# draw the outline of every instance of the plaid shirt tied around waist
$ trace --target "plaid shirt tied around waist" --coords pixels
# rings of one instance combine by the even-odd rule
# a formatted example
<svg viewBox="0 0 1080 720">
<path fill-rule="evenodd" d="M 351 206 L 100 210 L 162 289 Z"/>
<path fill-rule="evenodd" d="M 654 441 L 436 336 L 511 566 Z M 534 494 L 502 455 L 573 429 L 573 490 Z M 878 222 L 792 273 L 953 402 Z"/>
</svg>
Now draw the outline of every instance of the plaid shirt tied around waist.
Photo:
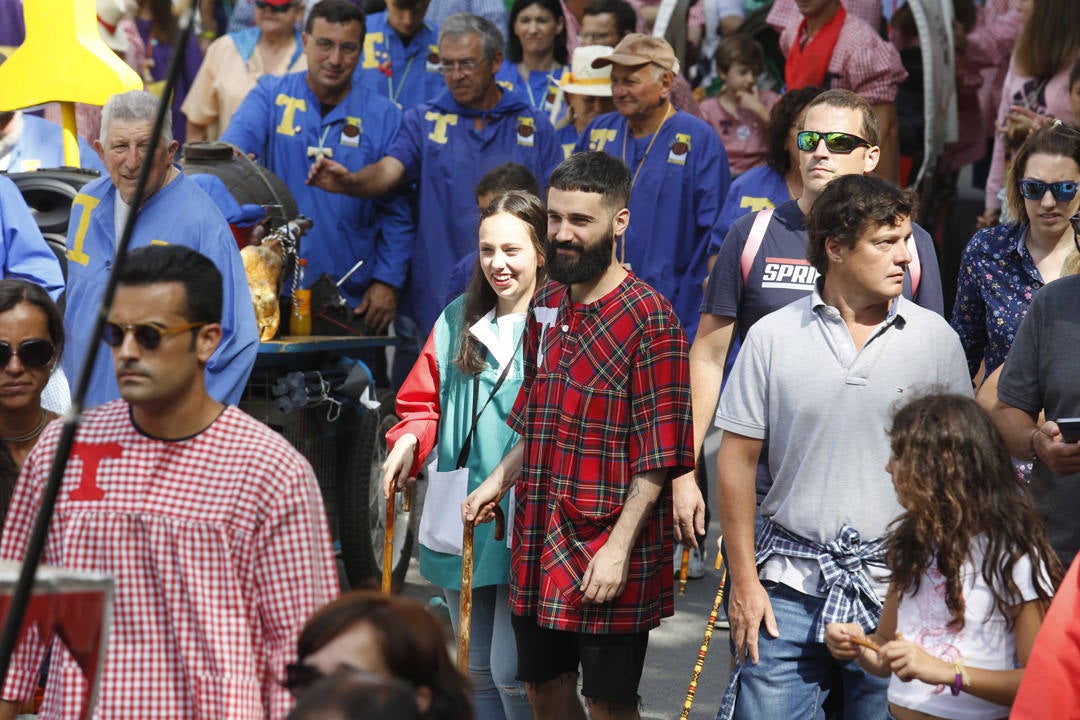
<svg viewBox="0 0 1080 720">
<path fill-rule="evenodd" d="M 885 567 L 883 555 L 884 537 L 863 541 L 858 531 L 847 525 L 842 526 L 834 539 L 824 544 L 812 541 L 794 534 L 766 518 L 756 542 L 755 563 L 760 568 L 767 559 L 774 555 L 817 560 L 822 576 L 818 589 L 826 594 L 825 604 L 815 623 L 814 629 L 815 641 L 824 643 L 826 624 L 833 622 L 856 622 L 868 633 L 876 629 L 879 622 L 882 604 L 863 566 Z M 715 720 L 730 720 L 734 714 L 742 663 L 737 663 Z"/>
<path fill-rule="evenodd" d="M 815 641 L 824 642 L 826 625 L 831 622 L 856 622 L 868 633 L 877 628 L 882 607 L 882 603 L 864 569 L 864 564 L 884 568 L 883 550 L 884 538 L 863 541 L 858 531 L 846 525 L 841 528 L 834 539 L 824 545 L 801 537 L 766 519 L 756 544 L 755 562 L 759 568 L 772 555 L 817 560 L 822 574 L 818 590 L 826 593 L 825 605 L 815 624 Z"/>
</svg>

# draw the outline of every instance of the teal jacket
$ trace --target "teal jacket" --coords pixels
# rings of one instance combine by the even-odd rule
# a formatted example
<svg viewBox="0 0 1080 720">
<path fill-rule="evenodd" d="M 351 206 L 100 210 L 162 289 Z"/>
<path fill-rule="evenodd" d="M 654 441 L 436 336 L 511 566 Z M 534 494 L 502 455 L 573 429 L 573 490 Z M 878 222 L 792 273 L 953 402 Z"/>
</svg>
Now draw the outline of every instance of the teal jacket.
<svg viewBox="0 0 1080 720">
<path fill-rule="evenodd" d="M 397 394 L 396 408 L 401 421 L 386 434 L 389 447 L 405 434 L 414 434 L 420 440 L 411 474 L 415 477 L 431 450 L 438 450 L 438 471 L 453 471 L 471 425 L 474 411 L 474 382 L 472 376 L 463 374 L 454 363 L 465 329 L 463 296 L 453 301 L 440 315 L 416 363 Z M 477 488 L 520 438 L 506 423 L 514 404 L 522 379 L 522 354 L 518 341 L 524 328 L 524 314 L 495 319 L 492 313 L 474 325 L 473 333 L 487 348 L 487 367 L 480 373 L 475 412 L 482 409 L 465 466 L 469 469 L 468 493 Z M 493 537 L 494 523 L 477 526 L 474 536 L 473 587 L 507 584 L 510 555 L 506 540 L 496 542 Z M 421 543 L 420 574 L 435 585 L 456 590 L 460 589 L 461 555 L 435 551 Z M 460 518 L 460 505 L 435 505 L 425 502 L 424 513 L 443 513 L 442 519 Z M 506 358 L 513 363 L 502 385 L 490 403 L 484 408 L 502 369 L 498 355 L 510 355 L 511 347 L 514 355 Z M 513 520 L 509 493 L 500 504 L 507 518 L 507 536 L 511 537 Z"/>
</svg>

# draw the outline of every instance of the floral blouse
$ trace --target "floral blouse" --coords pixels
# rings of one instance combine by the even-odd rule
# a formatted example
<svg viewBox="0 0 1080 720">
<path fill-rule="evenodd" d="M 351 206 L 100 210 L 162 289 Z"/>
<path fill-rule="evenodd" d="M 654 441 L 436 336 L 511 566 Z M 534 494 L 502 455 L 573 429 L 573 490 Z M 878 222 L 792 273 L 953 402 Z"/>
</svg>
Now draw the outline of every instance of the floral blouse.
<svg viewBox="0 0 1080 720">
<path fill-rule="evenodd" d="M 1024 241 L 1028 230 L 1028 225 L 1008 224 L 980 230 L 971 238 L 962 255 L 957 292 L 951 323 L 961 340 L 966 356 L 970 374 L 975 377 L 984 358 L 987 376 L 1004 362 L 1019 326 L 1036 291 L 1045 284 Z"/>
</svg>

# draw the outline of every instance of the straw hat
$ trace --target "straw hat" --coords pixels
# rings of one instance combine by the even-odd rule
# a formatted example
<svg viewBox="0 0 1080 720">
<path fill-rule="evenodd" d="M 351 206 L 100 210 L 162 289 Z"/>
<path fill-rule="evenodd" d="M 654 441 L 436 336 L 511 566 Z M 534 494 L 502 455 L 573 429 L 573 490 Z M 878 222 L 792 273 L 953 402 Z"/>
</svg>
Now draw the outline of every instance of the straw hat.
<svg viewBox="0 0 1080 720">
<path fill-rule="evenodd" d="M 120 53 L 128 52 L 129 44 L 125 30 L 118 25 L 126 17 L 131 17 L 134 13 L 135 7 L 127 0 L 96 0 L 96 4 L 98 27 L 101 36 L 106 45 L 113 50 Z"/>
<path fill-rule="evenodd" d="M 563 74 L 560 84 L 560 88 L 564 93 L 601 97 L 611 97 L 611 72 L 610 67 L 594 68 L 592 63 L 596 59 L 607 56 L 613 52 L 613 48 L 606 46 L 592 45 L 590 46 L 580 46 L 574 50 L 570 71 Z"/>
</svg>

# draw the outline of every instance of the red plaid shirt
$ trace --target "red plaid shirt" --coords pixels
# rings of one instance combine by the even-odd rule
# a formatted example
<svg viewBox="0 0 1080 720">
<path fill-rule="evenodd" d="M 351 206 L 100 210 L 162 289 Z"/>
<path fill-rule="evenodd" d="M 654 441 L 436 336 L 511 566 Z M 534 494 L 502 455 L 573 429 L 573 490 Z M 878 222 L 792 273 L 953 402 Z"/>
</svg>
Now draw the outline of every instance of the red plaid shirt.
<svg viewBox="0 0 1080 720">
<path fill-rule="evenodd" d="M 908 74 L 902 64 L 898 50 L 890 43 L 882 39 L 878 33 L 866 23 L 849 13 L 843 25 L 828 66 L 825 82 L 827 88 L 846 89 L 856 93 L 873 106 L 895 102 L 899 85 L 907 79 Z M 804 29 L 800 36 L 799 31 L 803 24 L 801 14 L 797 21 L 785 28 L 781 33 L 779 42 L 781 50 L 786 56 L 795 42 L 805 43 L 808 39 Z"/>
<path fill-rule="evenodd" d="M 670 559 L 673 549 L 670 482 L 666 485 L 632 549 L 627 586 L 619 598 L 599 606 L 582 604 L 581 579 L 593 555 L 606 541 L 619 516 L 633 476 L 660 469 L 679 475 L 693 468 L 692 423 L 687 340 L 668 301 L 631 274 L 617 288 L 594 304 L 572 304 L 565 285 L 550 283 L 540 290 L 533 302 L 524 344 L 525 377 L 509 423 L 525 439 L 524 473 L 518 483 L 511 571 L 511 609 L 517 615 L 536 615 L 542 627 L 585 633 L 628 633 L 649 630 L 674 613 L 673 582 Z"/>
<path fill-rule="evenodd" d="M 231 406 L 204 431 L 183 441 L 163 441 L 141 434 L 132 424 L 127 403 L 115 400 L 89 412 L 78 432 L 43 555 L 47 564 L 111 575 L 116 579 L 113 614 L 95 718 L 158 718 L 255 719 L 284 717 L 293 703 L 279 684 L 286 663 L 294 660 L 296 636 L 309 615 L 338 594 L 337 575 L 322 501 L 310 464 L 278 434 Z M 62 427 L 58 421 L 47 428 L 20 475 L 0 544 L 1 559 L 21 559 Z M 55 642 L 41 718 L 77 718 L 85 684 L 78 666 L 61 643 Z M 36 685 L 43 649 L 34 629 L 17 649 L 2 697 L 28 699 Z"/>
</svg>

